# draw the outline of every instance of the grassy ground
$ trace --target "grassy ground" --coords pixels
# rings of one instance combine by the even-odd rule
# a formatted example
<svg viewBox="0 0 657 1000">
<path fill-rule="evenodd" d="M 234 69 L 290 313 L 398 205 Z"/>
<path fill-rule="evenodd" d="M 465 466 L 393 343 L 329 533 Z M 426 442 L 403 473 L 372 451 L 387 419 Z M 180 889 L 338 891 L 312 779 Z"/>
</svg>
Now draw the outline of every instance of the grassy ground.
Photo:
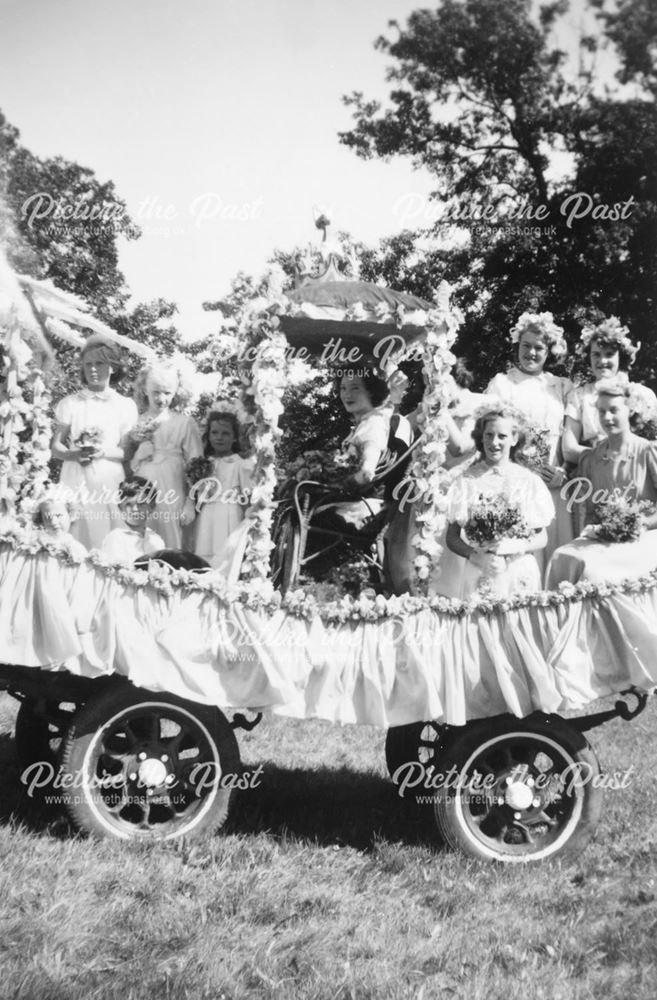
<svg viewBox="0 0 657 1000">
<path fill-rule="evenodd" d="M 657 810 L 657 711 L 654 705 L 630 725 L 617 720 L 590 734 L 604 767 L 615 771 L 635 766 L 629 788 L 607 792 L 597 839 L 575 862 L 516 868 L 478 864 L 446 851 L 437 839 L 430 811 L 401 801 L 384 774 L 382 732 L 271 718 L 239 739 L 246 767 L 264 764 L 261 786 L 239 794 L 224 832 L 194 844 L 142 845 L 92 841 L 73 834 L 63 813 L 28 799 L 20 784 L 11 735 L 14 711 L 8 699 L 0 703 L 0 997 L 33 1000 L 143 1000 L 235 1000 L 252 997 L 310 1000 L 419 998 L 567 1000 L 653 998 L 657 993 L 657 843 L 654 833 Z"/>
</svg>

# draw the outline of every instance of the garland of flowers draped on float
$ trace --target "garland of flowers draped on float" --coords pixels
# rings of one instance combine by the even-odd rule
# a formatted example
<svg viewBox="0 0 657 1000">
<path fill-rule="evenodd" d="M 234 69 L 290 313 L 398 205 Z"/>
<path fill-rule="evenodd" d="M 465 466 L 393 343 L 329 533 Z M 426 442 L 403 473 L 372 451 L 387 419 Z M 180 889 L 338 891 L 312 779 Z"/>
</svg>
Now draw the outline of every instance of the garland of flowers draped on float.
<svg viewBox="0 0 657 1000">
<path fill-rule="evenodd" d="M 438 288 L 437 307 L 428 314 L 423 363 L 425 389 L 418 415 L 418 427 L 422 433 L 410 474 L 414 489 L 416 531 L 411 541 L 415 552 L 414 565 L 417 589 L 426 595 L 429 577 L 436 568 L 443 549 L 438 540 L 446 525 L 445 495 L 449 484 L 449 477 L 443 466 L 446 458 L 447 431 L 444 416 L 454 384 L 449 374 L 457 359 L 450 350 L 463 317 L 459 309 L 449 306 L 450 288 L 444 281 Z"/>
<path fill-rule="evenodd" d="M 395 597 L 360 595 L 357 599 L 346 596 L 339 601 L 320 603 L 311 595 L 298 591 L 282 596 L 268 580 L 254 587 L 254 580 L 229 587 L 220 575 L 173 569 L 160 561 L 150 561 L 147 569 L 134 569 L 111 561 L 97 550 L 84 557 L 74 556 L 64 543 L 53 542 L 42 533 L 29 531 L 17 524 L 5 525 L 0 530 L 0 546 L 7 546 L 19 556 L 49 555 L 68 567 L 86 564 L 126 586 L 149 589 L 168 597 L 177 592 L 211 594 L 224 605 L 238 603 L 251 610 L 270 612 L 281 609 L 294 617 L 309 621 L 319 618 L 327 624 L 371 622 L 402 618 L 428 609 L 448 618 L 461 619 L 478 615 L 492 616 L 529 608 L 553 608 L 584 603 L 594 603 L 618 595 L 642 596 L 657 589 L 657 569 L 639 578 L 629 578 L 615 583 L 562 582 L 557 591 L 542 591 L 531 594 L 520 594 L 502 599 L 485 596 L 466 601 L 438 596 L 427 597 L 406 595 Z"/>
<path fill-rule="evenodd" d="M 0 494 L 8 511 L 23 507 L 41 491 L 49 476 L 50 442 L 52 431 L 52 423 L 49 415 L 50 395 L 41 371 L 35 366 L 30 349 L 23 339 L 17 313 L 11 309 L 7 322 L 2 329 L 2 368 L 0 380 L 3 384 L 0 399 Z"/>
</svg>

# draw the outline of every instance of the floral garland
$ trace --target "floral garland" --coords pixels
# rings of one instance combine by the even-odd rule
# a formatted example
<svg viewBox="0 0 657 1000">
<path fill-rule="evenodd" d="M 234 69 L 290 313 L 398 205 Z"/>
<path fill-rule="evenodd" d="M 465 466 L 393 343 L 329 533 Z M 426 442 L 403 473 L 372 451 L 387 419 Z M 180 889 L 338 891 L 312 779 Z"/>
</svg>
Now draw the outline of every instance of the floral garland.
<svg viewBox="0 0 657 1000">
<path fill-rule="evenodd" d="M 0 495 L 9 511 L 30 500 L 42 490 L 48 479 L 48 464 L 50 456 L 51 422 L 48 411 L 50 396 L 41 372 L 33 366 L 31 351 L 23 339 L 17 312 L 12 308 L 2 331 L 3 339 L 2 366 L 0 381 L 4 382 L 0 397 Z"/>
<path fill-rule="evenodd" d="M 415 451 L 413 465 L 407 481 L 414 484 L 414 491 L 416 531 L 411 540 L 415 554 L 413 563 L 417 586 L 421 593 L 426 594 L 430 575 L 440 560 L 442 548 L 438 540 L 446 525 L 446 508 L 445 495 L 451 478 L 443 467 L 448 436 L 445 419 L 448 392 L 454 388 L 449 374 L 456 360 L 450 349 L 462 320 L 461 311 L 449 306 L 450 287 L 444 281 L 438 289 L 438 306 L 428 314 L 423 361 L 425 389 L 418 413 L 417 421 L 422 437 Z"/>
<path fill-rule="evenodd" d="M 348 596 L 327 604 L 321 604 L 312 596 L 300 590 L 290 592 L 283 598 L 269 580 L 253 579 L 244 584 L 228 586 L 220 574 L 212 572 L 201 573 L 172 568 L 153 559 L 146 569 L 136 569 L 113 563 L 96 550 L 83 557 L 72 554 L 65 542 L 52 541 L 44 532 L 30 532 L 16 523 L 9 525 L 5 522 L 0 529 L 0 544 L 23 556 L 49 555 L 65 566 L 89 565 L 122 585 L 150 589 L 169 597 L 177 592 L 209 594 L 227 606 L 236 602 L 249 609 L 271 613 L 281 609 L 293 617 L 309 621 L 318 618 L 331 625 L 370 623 L 402 618 L 430 610 L 447 618 L 461 619 L 481 615 L 497 615 L 531 608 L 556 609 L 587 602 L 599 602 L 615 596 L 644 595 L 657 589 L 657 568 L 643 576 L 612 583 L 562 582 L 556 591 L 544 591 L 507 597 L 483 596 L 465 601 L 437 596 L 428 597 L 407 595 L 388 597 L 365 592 L 354 598 Z"/>
<path fill-rule="evenodd" d="M 251 384 L 243 389 L 243 399 L 246 409 L 250 411 L 255 460 L 254 483 L 251 494 L 251 503 L 246 514 L 249 524 L 246 552 L 240 570 L 240 580 L 266 580 L 269 575 L 270 552 L 273 546 L 271 535 L 276 484 L 275 461 L 275 444 L 281 433 L 277 423 L 283 411 L 282 401 L 287 382 L 286 341 L 279 329 L 278 304 L 274 303 L 250 314 L 246 319 L 244 333 L 248 340 L 257 343 L 257 353 L 252 368 Z"/>
<path fill-rule="evenodd" d="M 630 367 L 634 362 L 637 354 L 641 346 L 640 342 L 635 345 L 630 338 L 628 327 L 622 325 L 616 316 L 612 316 L 596 325 L 589 324 L 584 326 L 581 333 L 579 342 L 576 348 L 576 353 L 581 357 L 587 357 L 592 340 L 597 340 L 606 345 L 616 345 L 620 349 L 624 350 L 628 356 Z"/>
<path fill-rule="evenodd" d="M 563 335 L 563 328 L 555 324 L 552 312 L 538 313 L 525 312 L 520 317 L 517 322 L 511 329 L 509 335 L 510 339 L 513 344 L 519 343 L 520 338 L 524 332 L 538 332 L 544 337 L 552 355 L 557 359 L 565 357 L 567 353 L 567 345 Z"/>
</svg>

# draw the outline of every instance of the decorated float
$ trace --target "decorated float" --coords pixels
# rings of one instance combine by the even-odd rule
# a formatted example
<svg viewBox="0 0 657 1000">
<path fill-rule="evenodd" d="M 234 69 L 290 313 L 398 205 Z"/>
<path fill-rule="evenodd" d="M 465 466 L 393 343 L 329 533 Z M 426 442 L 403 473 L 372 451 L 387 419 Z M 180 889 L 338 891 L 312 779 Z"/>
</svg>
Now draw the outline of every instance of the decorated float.
<svg viewBox="0 0 657 1000">
<path fill-rule="evenodd" d="M 121 341 L 125 350 L 145 351 L 94 321 L 84 306 L 51 286 L 7 274 L 1 306 L 2 360 L 0 487 L 4 507 L 0 538 L 1 686 L 21 701 L 15 731 L 22 766 L 45 760 L 60 769 L 64 801 L 81 829 L 122 838 L 173 838 L 221 827 L 241 768 L 235 729 L 252 726 L 247 710 L 345 724 L 367 724 L 387 730 L 386 755 L 391 774 L 405 794 L 434 794 L 437 827 L 449 844 L 479 858 L 522 863 L 581 850 L 594 830 L 601 808 L 598 762 L 583 733 L 613 716 L 632 717 L 645 706 L 647 694 L 657 682 L 657 571 L 636 579 L 605 583 L 564 584 L 557 590 L 499 600 L 460 601 L 429 595 L 426 588 L 441 554 L 438 540 L 445 525 L 445 421 L 459 314 L 443 284 L 432 303 L 344 277 L 329 255 L 319 275 L 305 275 L 291 293 L 274 286 L 251 306 L 237 332 L 240 364 L 251 369 L 241 391 L 255 462 L 255 485 L 244 525 L 242 557 L 233 581 L 213 572 L 180 571 L 154 559 L 145 569 L 113 565 L 97 551 L 80 558 L 29 530 L 21 516 L 48 480 L 51 430 L 47 373 L 57 336 L 82 343 L 91 330 Z M 389 371 L 409 357 L 421 361 L 425 390 L 418 414 L 419 438 L 394 461 L 403 462 L 406 481 L 414 484 L 414 595 L 390 596 L 371 590 L 325 602 L 295 585 L 308 529 L 308 507 L 283 505 L 277 492 L 276 451 L 288 371 L 297 360 L 354 369 L 362 358 Z M 632 691 L 633 708 L 621 699 L 608 711 L 574 717 L 598 698 Z"/>
</svg>

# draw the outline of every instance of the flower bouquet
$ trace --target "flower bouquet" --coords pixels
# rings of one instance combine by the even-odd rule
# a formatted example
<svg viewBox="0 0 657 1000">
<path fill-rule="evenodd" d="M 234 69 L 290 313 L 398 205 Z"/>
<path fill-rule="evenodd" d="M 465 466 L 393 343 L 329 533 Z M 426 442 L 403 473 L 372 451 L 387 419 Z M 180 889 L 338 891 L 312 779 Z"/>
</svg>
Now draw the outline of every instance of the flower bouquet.
<svg viewBox="0 0 657 1000">
<path fill-rule="evenodd" d="M 82 430 L 72 441 L 72 447 L 83 453 L 79 460 L 81 465 L 87 465 L 93 460 L 103 441 L 103 430 L 96 426 L 90 426 Z"/>
<path fill-rule="evenodd" d="M 608 542 L 625 542 L 638 540 L 643 530 L 643 523 L 645 515 L 654 511 L 654 505 L 647 501 L 631 501 L 623 496 L 613 496 L 594 505 L 594 514 L 599 523 L 595 527 L 595 536 L 599 541 Z"/>
<path fill-rule="evenodd" d="M 468 519 L 462 527 L 467 541 L 478 548 L 487 549 L 494 545 L 499 555 L 503 554 L 504 542 L 514 539 L 530 538 L 531 532 L 527 523 L 517 504 L 512 503 L 501 494 L 491 498 L 481 494 L 470 510 Z"/>
<path fill-rule="evenodd" d="M 153 436 L 159 424 L 158 418 L 151 418 L 141 420 L 130 430 L 129 435 L 132 441 L 138 444 L 153 441 Z"/>
<path fill-rule="evenodd" d="M 356 472 L 358 467 L 355 459 L 347 452 L 328 452 L 320 450 L 311 450 L 298 456 L 286 465 L 283 474 L 283 478 L 288 484 L 307 480 L 328 483 L 336 482 L 343 484 L 346 478 Z"/>
<path fill-rule="evenodd" d="M 186 465 L 185 474 L 187 484 L 190 489 L 198 483 L 205 479 L 212 477 L 214 473 L 214 469 L 212 459 L 206 456 L 202 456 L 193 459 Z"/>
<path fill-rule="evenodd" d="M 527 468 L 531 471 L 540 474 L 544 465 L 550 462 L 551 446 L 551 436 L 549 430 L 533 424 L 525 424 L 523 430 L 525 439 L 523 444 L 516 451 L 514 459 L 517 463 Z"/>
</svg>

